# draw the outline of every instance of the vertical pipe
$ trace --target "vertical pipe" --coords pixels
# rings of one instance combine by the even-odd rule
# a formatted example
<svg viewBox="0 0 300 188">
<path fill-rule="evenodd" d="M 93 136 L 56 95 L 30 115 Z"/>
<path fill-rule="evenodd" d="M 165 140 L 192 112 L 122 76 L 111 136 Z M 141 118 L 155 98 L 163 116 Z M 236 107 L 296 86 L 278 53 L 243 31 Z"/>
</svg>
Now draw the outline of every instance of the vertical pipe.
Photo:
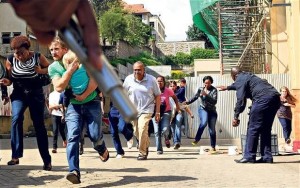
<svg viewBox="0 0 300 188">
<path fill-rule="evenodd" d="M 218 15 L 218 33 L 219 37 L 218 35 L 219 41 L 219 51 L 220 67 L 221 71 L 220 72 L 222 76 L 224 73 L 223 57 L 222 48 L 223 48 L 222 41 L 222 29 L 221 14 L 221 9 L 220 2 L 217 3 Z"/>
<path fill-rule="evenodd" d="M 267 62 L 268 58 L 267 43 L 267 21 L 265 16 L 264 21 L 264 32 L 263 30 L 264 36 L 264 47 L 265 55 L 263 65 L 263 70 L 262 74 L 263 73 L 269 74 L 269 70 L 266 68 L 268 67 L 267 64 L 268 60 Z"/>
</svg>

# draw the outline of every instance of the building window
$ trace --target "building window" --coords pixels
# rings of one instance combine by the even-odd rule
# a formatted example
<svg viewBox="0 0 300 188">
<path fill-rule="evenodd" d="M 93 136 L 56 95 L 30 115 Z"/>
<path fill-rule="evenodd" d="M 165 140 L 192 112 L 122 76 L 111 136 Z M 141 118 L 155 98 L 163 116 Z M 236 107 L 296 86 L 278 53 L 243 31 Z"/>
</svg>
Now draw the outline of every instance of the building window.
<svg viewBox="0 0 300 188">
<path fill-rule="evenodd" d="M 136 15 L 136 17 L 138 17 L 141 21 L 143 19 L 142 15 Z"/>
<path fill-rule="evenodd" d="M 10 44 L 10 38 L 11 40 L 10 36 L 10 33 L 2 33 L 2 44 Z"/>
<path fill-rule="evenodd" d="M 20 36 L 21 34 L 21 32 L 14 32 L 13 35 L 13 37 Z"/>
<path fill-rule="evenodd" d="M 150 25 L 153 29 L 154 27 L 154 22 L 150 22 L 149 26 Z"/>
</svg>

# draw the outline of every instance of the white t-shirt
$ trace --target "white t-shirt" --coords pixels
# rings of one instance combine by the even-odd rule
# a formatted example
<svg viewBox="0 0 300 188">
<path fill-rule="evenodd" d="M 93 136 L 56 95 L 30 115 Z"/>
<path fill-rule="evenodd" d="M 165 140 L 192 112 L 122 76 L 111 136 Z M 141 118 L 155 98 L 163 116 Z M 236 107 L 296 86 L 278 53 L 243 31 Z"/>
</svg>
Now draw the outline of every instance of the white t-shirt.
<svg viewBox="0 0 300 188">
<path fill-rule="evenodd" d="M 60 93 L 54 90 L 54 91 L 49 94 L 49 106 L 54 105 L 59 105 Z M 59 110 L 57 110 L 53 109 L 51 114 L 57 116 L 61 116 L 63 115 L 61 111 Z"/>
<path fill-rule="evenodd" d="M 146 113 L 153 113 L 154 111 L 155 103 L 155 96 L 159 96 L 161 93 L 155 78 L 151 75 L 147 74 L 145 74 L 144 78 L 140 81 L 139 81 L 135 79 L 133 73 L 125 78 L 123 85 L 128 94 L 129 98 L 132 102 L 137 108 L 139 114 Z"/>
</svg>

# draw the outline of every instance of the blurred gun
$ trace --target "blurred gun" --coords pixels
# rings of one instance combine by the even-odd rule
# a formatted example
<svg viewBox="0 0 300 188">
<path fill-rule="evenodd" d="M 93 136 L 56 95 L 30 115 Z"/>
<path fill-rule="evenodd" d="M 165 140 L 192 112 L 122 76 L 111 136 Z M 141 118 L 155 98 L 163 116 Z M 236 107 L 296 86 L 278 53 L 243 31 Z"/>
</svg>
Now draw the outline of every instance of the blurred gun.
<svg viewBox="0 0 300 188">
<path fill-rule="evenodd" d="M 72 18 L 67 26 L 59 30 L 59 36 L 65 41 L 68 46 L 78 57 L 80 61 L 95 80 L 97 83 L 100 89 L 105 95 L 110 96 L 114 104 L 119 110 L 123 117 L 125 121 L 129 122 L 130 121 L 136 119 L 138 113 L 135 106 L 131 102 L 126 94 L 121 82 L 112 67 L 107 60 L 103 54 L 101 57 L 102 64 L 102 68 L 100 71 L 95 69 L 88 61 L 87 50 L 85 46 L 83 41 L 81 29 L 79 28 L 77 24 Z"/>
</svg>

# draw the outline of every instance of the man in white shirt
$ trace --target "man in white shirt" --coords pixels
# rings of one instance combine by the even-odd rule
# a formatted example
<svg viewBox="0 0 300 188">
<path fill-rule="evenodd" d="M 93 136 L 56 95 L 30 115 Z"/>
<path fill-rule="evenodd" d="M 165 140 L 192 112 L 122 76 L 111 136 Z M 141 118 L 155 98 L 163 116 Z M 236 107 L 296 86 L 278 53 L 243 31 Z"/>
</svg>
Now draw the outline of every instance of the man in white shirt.
<svg viewBox="0 0 300 188">
<path fill-rule="evenodd" d="M 154 76 L 145 73 L 145 68 L 143 62 L 137 61 L 133 66 L 133 74 L 129 75 L 126 77 L 123 85 L 128 94 L 129 97 L 133 104 L 136 106 L 139 113 L 137 119 L 132 122 L 133 127 L 135 136 L 139 139 L 139 154 L 136 160 L 146 160 L 148 155 L 148 149 L 150 142 L 148 132 L 148 126 L 155 109 L 156 108 L 155 120 L 159 122 L 160 116 L 160 95 L 161 93 Z"/>
</svg>

